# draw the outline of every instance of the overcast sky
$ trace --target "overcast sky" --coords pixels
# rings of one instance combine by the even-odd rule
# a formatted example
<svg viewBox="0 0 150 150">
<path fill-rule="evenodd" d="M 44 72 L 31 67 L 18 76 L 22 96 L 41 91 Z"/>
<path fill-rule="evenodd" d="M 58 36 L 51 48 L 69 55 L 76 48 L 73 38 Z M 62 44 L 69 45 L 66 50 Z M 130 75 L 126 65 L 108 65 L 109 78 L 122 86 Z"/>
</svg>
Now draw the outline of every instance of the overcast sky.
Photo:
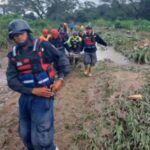
<svg viewBox="0 0 150 150">
<path fill-rule="evenodd" d="M 81 2 L 90 1 L 97 3 L 98 3 L 99 0 L 80 0 Z M 0 0 L 0 4 L 2 4 L 8 1 L 6 0 Z"/>
</svg>

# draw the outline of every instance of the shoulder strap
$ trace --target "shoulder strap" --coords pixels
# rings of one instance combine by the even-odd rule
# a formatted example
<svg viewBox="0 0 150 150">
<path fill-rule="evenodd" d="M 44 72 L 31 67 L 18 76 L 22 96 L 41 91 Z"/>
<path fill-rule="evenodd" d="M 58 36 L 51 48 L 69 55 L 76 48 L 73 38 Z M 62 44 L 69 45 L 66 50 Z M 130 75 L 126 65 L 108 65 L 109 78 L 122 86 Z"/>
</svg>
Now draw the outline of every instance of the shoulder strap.
<svg viewBox="0 0 150 150">
<path fill-rule="evenodd" d="M 34 43 L 33 47 L 33 51 L 38 51 L 39 46 L 40 44 L 40 40 L 39 39 L 35 39 L 33 43 Z"/>
<path fill-rule="evenodd" d="M 35 39 L 34 42 L 33 51 L 39 51 L 40 46 L 42 42 L 42 41 L 39 40 L 41 39 Z M 44 50 L 44 48 L 41 48 L 42 53 Z"/>
<path fill-rule="evenodd" d="M 34 40 L 33 51 L 38 51 L 39 49 L 40 43 L 41 45 L 40 39 L 36 39 Z M 14 46 L 12 50 L 13 57 L 16 57 L 17 55 L 17 46 Z M 44 48 L 42 48 L 41 51 L 44 51 Z"/>
<path fill-rule="evenodd" d="M 14 57 L 16 57 L 17 53 L 17 49 L 16 48 L 18 47 L 14 46 L 12 50 L 13 56 Z"/>
</svg>

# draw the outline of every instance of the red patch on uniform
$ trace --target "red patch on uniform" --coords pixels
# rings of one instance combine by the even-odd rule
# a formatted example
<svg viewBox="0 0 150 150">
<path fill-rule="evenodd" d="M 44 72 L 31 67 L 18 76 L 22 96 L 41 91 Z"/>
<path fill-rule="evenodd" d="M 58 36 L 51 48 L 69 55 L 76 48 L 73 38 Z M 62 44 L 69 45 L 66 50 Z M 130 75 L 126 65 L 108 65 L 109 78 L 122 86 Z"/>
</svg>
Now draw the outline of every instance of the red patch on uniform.
<svg viewBox="0 0 150 150">
<path fill-rule="evenodd" d="M 27 70 L 32 68 L 33 67 L 29 64 L 27 65 L 25 65 L 18 67 L 18 70 L 22 71 Z"/>
<path fill-rule="evenodd" d="M 29 63 L 31 61 L 29 59 L 25 59 L 24 58 L 23 63 Z"/>
</svg>

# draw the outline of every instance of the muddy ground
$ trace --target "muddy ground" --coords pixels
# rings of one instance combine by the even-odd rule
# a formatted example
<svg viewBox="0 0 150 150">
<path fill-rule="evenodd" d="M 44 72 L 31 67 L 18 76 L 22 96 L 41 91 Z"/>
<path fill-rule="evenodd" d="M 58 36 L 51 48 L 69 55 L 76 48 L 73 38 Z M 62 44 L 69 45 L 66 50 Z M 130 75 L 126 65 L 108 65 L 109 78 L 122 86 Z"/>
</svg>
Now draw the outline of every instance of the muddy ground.
<svg viewBox="0 0 150 150">
<path fill-rule="evenodd" d="M 67 78 L 64 86 L 61 91 L 57 94 L 55 104 L 55 112 L 56 144 L 59 146 L 60 150 L 87 150 L 82 146 L 76 145 L 74 141 L 75 136 L 80 130 L 80 124 L 85 117 L 92 112 L 98 112 L 103 113 L 101 109 L 106 102 L 112 106 L 116 99 L 117 98 L 123 95 L 127 96 L 135 93 L 138 89 L 142 88 L 145 83 L 145 74 L 149 67 L 128 64 L 126 65 L 116 65 L 111 62 L 99 62 L 94 71 L 93 77 L 85 77 L 81 71 L 77 69 L 70 74 Z M 4 75 L 6 66 L 8 66 L 4 64 L 7 62 L 4 58 L 2 65 L 3 66 L 0 71 L 1 80 L 0 85 L 0 150 L 24 150 L 24 147 L 20 139 L 17 131 L 18 129 L 18 100 L 19 94 L 12 91 L 8 88 L 6 84 Z"/>
</svg>

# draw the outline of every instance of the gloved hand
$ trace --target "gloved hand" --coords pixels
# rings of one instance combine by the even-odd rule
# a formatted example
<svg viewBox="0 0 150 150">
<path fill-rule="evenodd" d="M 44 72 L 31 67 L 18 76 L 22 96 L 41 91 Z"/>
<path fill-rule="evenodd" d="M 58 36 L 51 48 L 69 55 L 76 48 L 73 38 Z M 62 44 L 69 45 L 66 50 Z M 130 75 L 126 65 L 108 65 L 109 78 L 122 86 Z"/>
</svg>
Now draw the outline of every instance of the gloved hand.
<svg viewBox="0 0 150 150">
<path fill-rule="evenodd" d="M 54 94 L 55 93 L 60 90 L 63 84 L 63 80 L 56 80 L 52 86 L 51 85 L 51 90 Z"/>
<path fill-rule="evenodd" d="M 51 91 L 51 89 L 44 87 L 40 88 L 33 88 L 32 93 L 34 95 L 48 98 L 54 95 L 54 92 Z"/>
</svg>

